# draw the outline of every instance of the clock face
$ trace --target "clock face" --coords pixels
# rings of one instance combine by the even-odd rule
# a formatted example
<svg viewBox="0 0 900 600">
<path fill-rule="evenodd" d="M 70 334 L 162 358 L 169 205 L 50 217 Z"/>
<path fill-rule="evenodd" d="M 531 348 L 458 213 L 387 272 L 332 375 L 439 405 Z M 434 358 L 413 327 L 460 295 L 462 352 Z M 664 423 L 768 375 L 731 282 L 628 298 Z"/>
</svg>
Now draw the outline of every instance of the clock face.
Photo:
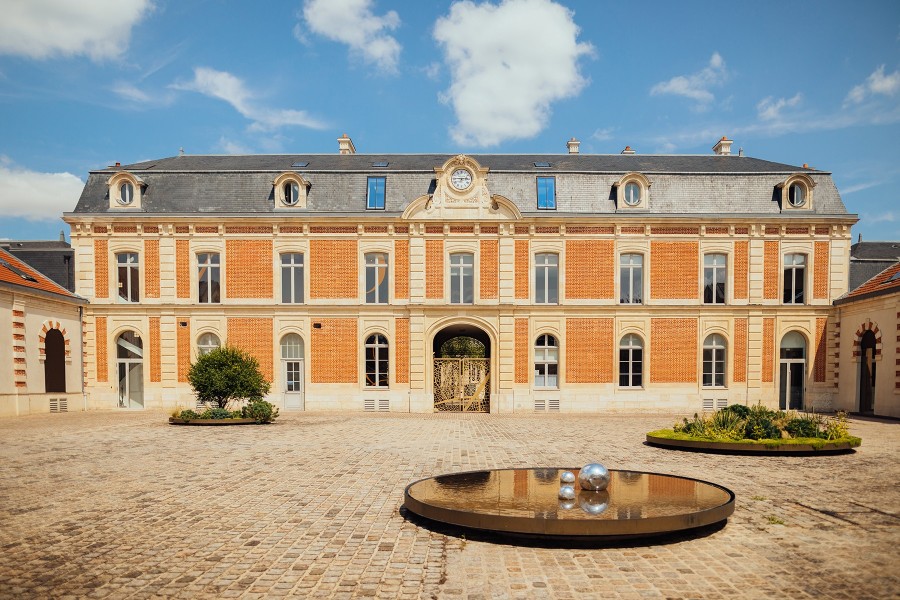
<svg viewBox="0 0 900 600">
<path fill-rule="evenodd" d="M 456 170 L 451 174 L 450 181 L 454 188 L 458 190 L 465 190 L 472 184 L 472 175 L 468 170 L 460 168 Z"/>
</svg>

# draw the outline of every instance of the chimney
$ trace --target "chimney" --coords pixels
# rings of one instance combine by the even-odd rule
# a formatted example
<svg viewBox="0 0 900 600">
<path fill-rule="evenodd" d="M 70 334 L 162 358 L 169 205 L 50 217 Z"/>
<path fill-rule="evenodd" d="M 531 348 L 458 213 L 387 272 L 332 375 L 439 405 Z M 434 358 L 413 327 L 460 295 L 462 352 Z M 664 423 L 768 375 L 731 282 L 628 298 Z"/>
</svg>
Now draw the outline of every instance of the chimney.
<svg viewBox="0 0 900 600">
<path fill-rule="evenodd" d="M 568 154 L 579 154 L 579 150 L 580 142 L 576 138 L 572 137 L 567 143 Z"/>
<path fill-rule="evenodd" d="M 59 236 L 59 241 L 61 242 L 65 242 L 65 235 L 64 230 L 61 230 Z"/>
<path fill-rule="evenodd" d="M 633 155 L 635 154 L 635 150 L 633 150 L 630 146 L 626 146 L 621 152 L 621 154 L 626 155 Z"/>
<path fill-rule="evenodd" d="M 337 140 L 339 143 L 339 154 L 344 155 L 355 154 L 356 150 L 351 138 L 345 133 Z"/>
<path fill-rule="evenodd" d="M 713 148 L 714 154 L 722 156 L 729 156 L 731 153 L 731 146 L 734 140 L 730 140 L 724 135 L 716 144 Z"/>
</svg>

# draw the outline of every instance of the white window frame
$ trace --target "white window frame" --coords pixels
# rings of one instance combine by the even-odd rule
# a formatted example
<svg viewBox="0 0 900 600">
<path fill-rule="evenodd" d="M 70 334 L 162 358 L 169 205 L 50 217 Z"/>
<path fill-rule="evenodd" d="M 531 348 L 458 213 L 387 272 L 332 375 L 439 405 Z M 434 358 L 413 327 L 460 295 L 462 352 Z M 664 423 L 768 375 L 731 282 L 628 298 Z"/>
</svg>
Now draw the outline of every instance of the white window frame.
<svg viewBox="0 0 900 600">
<path fill-rule="evenodd" d="M 305 300 L 305 253 L 298 251 L 284 251 L 279 253 L 279 262 L 281 270 L 281 304 L 303 304 Z M 289 299 L 285 300 L 285 281 L 289 279 Z M 299 278 L 299 300 L 296 296 L 298 276 Z M 290 256 L 290 262 L 284 263 L 285 256 Z M 297 256 L 299 256 L 299 262 L 297 262 Z"/>
<path fill-rule="evenodd" d="M 559 389 L 559 343 L 556 337 L 551 334 L 542 334 L 535 340 L 534 349 L 534 385 L 535 389 Z M 550 383 L 550 373 L 551 367 L 555 367 L 554 382 Z"/>
<path fill-rule="evenodd" d="M 644 254 L 636 252 L 624 252 L 619 255 L 619 304 L 644 304 L 644 294 L 646 286 L 644 284 Z M 639 300 L 634 301 L 634 284 L 635 280 L 640 281 L 641 292 Z M 627 270 L 629 274 L 627 281 L 629 289 L 627 291 L 627 301 L 626 298 L 626 290 L 622 289 L 622 275 Z M 638 257 L 640 262 L 636 264 L 631 262 L 625 264 L 625 257 Z M 635 271 L 639 272 L 635 279 Z"/>
<path fill-rule="evenodd" d="M 643 388 L 644 375 L 646 371 L 645 366 L 645 356 L 643 339 L 638 335 L 634 333 L 628 333 L 621 338 L 619 344 L 619 376 L 618 385 L 620 388 L 641 389 Z M 622 359 L 622 351 L 627 351 L 628 357 L 624 364 L 628 364 L 627 374 L 622 371 L 623 360 Z M 635 376 L 635 363 L 640 365 L 639 381 L 635 386 L 634 382 Z M 628 384 L 622 385 L 622 377 L 624 373 L 628 379 Z M 635 351 L 641 352 L 638 360 L 635 360 Z"/>
<path fill-rule="evenodd" d="M 367 304 L 388 304 L 390 301 L 390 255 L 386 252 L 376 252 L 366 252 L 364 255 L 364 267 L 365 271 L 364 280 L 365 284 L 364 295 L 364 302 Z M 383 277 L 379 280 L 379 274 L 383 272 Z M 370 289 L 370 273 L 371 275 L 372 286 Z"/>
<path fill-rule="evenodd" d="M 138 252 L 127 251 L 115 252 L 116 266 L 116 297 L 118 302 L 127 303 L 137 303 L 141 301 L 140 292 L 140 257 Z M 125 279 L 123 282 L 121 268 L 125 268 Z M 121 296 L 124 289 L 126 296 Z"/>
<path fill-rule="evenodd" d="M 389 344 L 385 335 L 381 333 L 374 333 L 366 337 L 364 348 L 364 357 L 365 387 L 372 389 L 385 389 L 389 388 L 390 378 L 390 367 Z M 370 372 L 368 366 L 370 349 L 374 357 L 370 360 L 374 363 L 374 370 Z M 382 362 L 384 365 L 384 371 L 381 370 Z"/>
<path fill-rule="evenodd" d="M 475 254 L 471 252 L 454 252 L 449 255 L 450 261 L 450 303 L 467 305 L 474 304 L 475 298 L 475 279 L 474 272 Z M 465 293 L 467 280 L 471 293 L 471 300 L 467 302 Z M 454 302 L 454 292 L 458 293 L 458 299 Z M 470 262 L 466 263 L 466 256 Z M 459 262 L 453 262 L 458 258 Z"/>
<path fill-rule="evenodd" d="M 701 370 L 702 374 L 701 384 L 703 388 L 726 388 L 728 383 L 727 378 L 727 339 L 722 335 L 717 333 L 713 333 L 706 336 L 703 343 L 701 362 L 702 366 Z M 707 350 L 710 354 L 710 360 L 707 361 Z M 722 382 L 719 384 L 715 381 L 720 377 Z M 707 372 L 707 363 L 710 365 L 711 370 Z M 708 377 L 710 382 L 706 384 Z"/>
<path fill-rule="evenodd" d="M 539 252 L 534 255 L 535 276 L 534 281 L 535 296 L 534 300 L 535 304 L 550 304 L 554 305 L 559 304 L 559 276 L 560 272 L 559 265 L 559 254 L 555 252 Z M 555 280 L 556 284 L 553 292 L 554 300 L 550 300 L 551 284 L 550 274 L 555 270 Z M 539 271 L 543 271 L 544 283 L 543 290 L 539 284 L 540 279 L 538 275 Z M 552 261 L 548 263 L 548 258 Z"/>
</svg>

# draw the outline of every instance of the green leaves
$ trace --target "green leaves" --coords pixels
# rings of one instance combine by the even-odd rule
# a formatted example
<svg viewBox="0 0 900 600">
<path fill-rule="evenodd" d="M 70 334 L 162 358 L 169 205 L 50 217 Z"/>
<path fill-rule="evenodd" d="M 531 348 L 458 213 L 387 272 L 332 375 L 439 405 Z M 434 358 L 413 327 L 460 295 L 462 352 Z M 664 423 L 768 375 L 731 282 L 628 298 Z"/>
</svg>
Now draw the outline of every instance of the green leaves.
<svg viewBox="0 0 900 600">
<path fill-rule="evenodd" d="M 199 401 L 214 404 L 224 410 L 232 400 L 261 400 L 270 391 L 270 383 L 265 379 L 260 371 L 258 362 L 252 355 L 238 348 L 226 345 L 201 356 L 192 364 L 188 374 L 188 379 Z"/>
</svg>

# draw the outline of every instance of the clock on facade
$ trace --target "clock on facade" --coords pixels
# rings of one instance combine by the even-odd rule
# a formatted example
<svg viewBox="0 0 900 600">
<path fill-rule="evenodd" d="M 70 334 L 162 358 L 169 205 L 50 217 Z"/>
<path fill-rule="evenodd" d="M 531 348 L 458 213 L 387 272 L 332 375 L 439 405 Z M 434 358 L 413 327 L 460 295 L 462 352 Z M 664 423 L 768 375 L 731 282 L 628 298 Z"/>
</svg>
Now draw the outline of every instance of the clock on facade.
<svg viewBox="0 0 900 600">
<path fill-rule="evenodd" d="M 460 168 L 455 170 L 450 177 L 450 181 L 454 188 L 458 190 L 465 190 L 472 184 L 472 175 L 468 170 Z"/>
</svg>

